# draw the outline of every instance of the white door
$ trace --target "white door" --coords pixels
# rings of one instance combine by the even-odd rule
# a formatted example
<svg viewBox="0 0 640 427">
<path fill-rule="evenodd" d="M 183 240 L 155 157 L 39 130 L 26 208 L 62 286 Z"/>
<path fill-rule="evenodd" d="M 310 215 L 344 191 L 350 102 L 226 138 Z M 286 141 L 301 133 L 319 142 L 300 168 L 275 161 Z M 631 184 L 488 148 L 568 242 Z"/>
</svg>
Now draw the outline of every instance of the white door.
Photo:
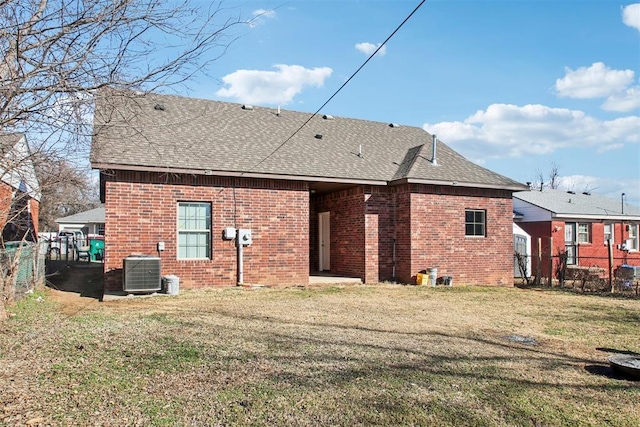
<svg viewBox="0 0 640 427">
<path fill-rule="evenodd" d="M 571 222 L 567 222 L 565 225 L 565 250 L 567 254 L 567 265 L 573 265 L 577 264 L 577 257 L 576 234 L 576 223 Z"/>
<path fill-rule="evenodd" d="M 319 229 L 318 233 L 319 237 L 319 271 L 326 271 L 330 270 L 330 212 L 321 212 L 318 217 Z"/>
</svg>

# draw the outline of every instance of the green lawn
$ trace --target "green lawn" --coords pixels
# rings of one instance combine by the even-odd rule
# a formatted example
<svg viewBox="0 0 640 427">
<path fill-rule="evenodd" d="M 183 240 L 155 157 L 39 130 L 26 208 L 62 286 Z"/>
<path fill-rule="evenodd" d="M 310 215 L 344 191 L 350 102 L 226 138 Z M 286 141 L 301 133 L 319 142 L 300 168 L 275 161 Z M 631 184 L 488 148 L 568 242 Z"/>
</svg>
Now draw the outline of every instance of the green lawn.
<svg viewBox="0 0 640 427">
<path fill-rule="evenodd" d="M 132 298 L 101 304 L 87 298 L 78 298 L 70 311 L 54 290 L 35 294 L 12 310 L 16 315 L 0 326 L 0 422 L 4 425 L 280 425 L 308 426 L 331 425 L 571 426 L 582 425 L 640 426 L 640 383 L 612 375 L 606 359 L 614 351 L 640 353 L 640 301 L 517 288 L 437 288 L 391 285 L 276 289 L 236 289 L 187 291 L 176 297 Z"/>
</svg>

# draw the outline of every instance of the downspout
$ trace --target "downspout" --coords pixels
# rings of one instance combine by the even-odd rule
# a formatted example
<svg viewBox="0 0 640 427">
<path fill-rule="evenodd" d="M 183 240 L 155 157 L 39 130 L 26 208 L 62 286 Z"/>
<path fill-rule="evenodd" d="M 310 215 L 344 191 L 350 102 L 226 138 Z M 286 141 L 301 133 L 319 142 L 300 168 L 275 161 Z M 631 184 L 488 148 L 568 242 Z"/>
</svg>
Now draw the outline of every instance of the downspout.
<svg viewBox="0 0 640 427">
<path fill-rule="evenodd" d="M 237 230 L 236 235 L 237 255 L 238 271 L 237 276 L 238 280 L 237 281 L 237 285 L 243 285 L 243 245 L 241 241 L 240 240 L 239 233 Z"/>
<path fill-rule="evenodd" d="M 394 237 L 393 242 L 393 250 L 392 269 L 392 281 L 395 282 L 396 280 L 396 240 Z"/>
</svg>

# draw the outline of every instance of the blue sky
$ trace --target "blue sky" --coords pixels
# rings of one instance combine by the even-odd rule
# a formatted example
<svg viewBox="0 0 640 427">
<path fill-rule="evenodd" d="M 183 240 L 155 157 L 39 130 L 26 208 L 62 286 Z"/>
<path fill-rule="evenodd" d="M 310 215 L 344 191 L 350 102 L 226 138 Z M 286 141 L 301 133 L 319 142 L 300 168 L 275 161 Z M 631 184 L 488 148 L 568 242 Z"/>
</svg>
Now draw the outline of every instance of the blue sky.
<svg viewBox="0 0 640 427">
<path fill-rule="evenodd" d="M 417 12 L 351 82 L 321 111 L 326 114 L 423 127 L 472 161 L 521 182 L 535 181 L 540 173 L 547 176 L 553 164 L 557 165 L 563 188 L 578 191 L 589 190 L 618 199 L 623 191 L 629 202 L 640 205 L 640 4 L 607 0 L 470 0 L 427 0 Z M 207 69 L 207 75 L 189 83 L 188 96 L 315 112 L 391 33 L 418 4 L 420 0 L 280 1 L 227 2 L 233 13 L 240 13 L 251 22 L 232 36 L 239 36 L 224 55 Z"/>
</svg>

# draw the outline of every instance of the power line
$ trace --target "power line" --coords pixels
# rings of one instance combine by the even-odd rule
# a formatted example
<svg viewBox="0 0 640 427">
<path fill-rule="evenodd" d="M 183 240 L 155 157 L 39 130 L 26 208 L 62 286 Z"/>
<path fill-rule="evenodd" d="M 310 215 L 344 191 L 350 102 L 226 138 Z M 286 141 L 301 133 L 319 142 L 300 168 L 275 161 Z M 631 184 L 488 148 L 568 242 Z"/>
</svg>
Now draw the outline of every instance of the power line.
<svg viewBox="0 0 640 427">
<path fill-rule="evenodd" d="M 381 44 L 377 48 L 364 62 L 319 108 L 295 131 L 283 142 L 264 158 L 254 165 L 250 170 L 254 170 L 271 157 L 285 145 L 299 132 L 335 97 L 364 67 L 378 52 L 402 27 L 415 13 L 425 2 L 427 0 L 422 0 L 414 9 Z"/>
</svg>

